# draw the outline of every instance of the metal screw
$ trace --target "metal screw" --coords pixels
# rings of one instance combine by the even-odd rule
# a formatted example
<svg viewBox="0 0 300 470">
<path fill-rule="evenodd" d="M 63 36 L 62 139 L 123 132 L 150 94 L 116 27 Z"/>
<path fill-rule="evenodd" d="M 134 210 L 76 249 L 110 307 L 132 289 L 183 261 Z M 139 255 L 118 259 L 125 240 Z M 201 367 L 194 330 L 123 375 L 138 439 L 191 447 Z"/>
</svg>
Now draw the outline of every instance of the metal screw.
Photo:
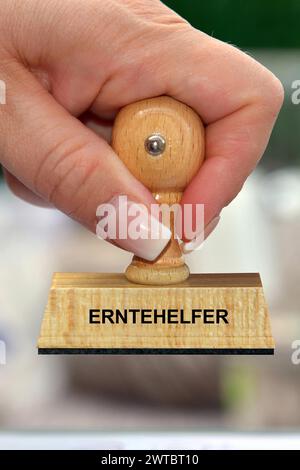
<svg viewBox="0 0 300 470">
<path fill-rule="evenodd" d="M 164 151 L 166 146 L 166 141 L 164 137 L 162 135 L 158 134 L 151 134 L 145 141 L 145 148 L 147 152 L 148 153 L 153 156 L 157 156 L 161 155 Z"/>
</svg>

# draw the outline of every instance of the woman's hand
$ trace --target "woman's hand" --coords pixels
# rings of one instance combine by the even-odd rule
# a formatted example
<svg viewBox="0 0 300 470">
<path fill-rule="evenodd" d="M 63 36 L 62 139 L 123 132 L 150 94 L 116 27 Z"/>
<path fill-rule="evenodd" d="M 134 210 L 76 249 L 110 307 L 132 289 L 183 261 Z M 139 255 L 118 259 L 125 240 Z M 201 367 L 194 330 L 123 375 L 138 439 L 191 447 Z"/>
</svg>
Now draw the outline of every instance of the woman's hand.
<svg viewBox="0 0 300 470">
<path fill-rule="evenodd" d="M 109 126 L 120 107 L 140 99 L 162 95 L 169 95 L 191 106 L 199 114 L 206 125 L 206 159 L 198 174 L 184 192 L 182 203 L 205 203 L 205 223 L 209 227 L 222 210 L 239 192 L 246 178 L 256 165 L 264 151 L 283 100 L 282 86 L 272 73 L 250 57 L 233 47 L 196 30 L 158 0 L 35 0 L 2 0 L 0 23 L 0 77 L 7 85 L 7 105 L 0 105 L 0 160 L 5 170 L 7 182 L 15 194 L 31 202 L 53 205 L 95 232 L 97 206 L 117 195 L 127 195 L 129 199 L 149 205 L 155 201 L 149 191 L 129 173 L 105 139 L 88 127 L 96 128 L 104 137 L 109 134 Z M 143 257 L 147 259 L 159 254 L 163 246 L 148 240 L 143 249 Z M 127 249 L 126 240 L 119 240 L 118 245 Z M 195 246 L 194 240 L 187 248 Z"/>
</svg>

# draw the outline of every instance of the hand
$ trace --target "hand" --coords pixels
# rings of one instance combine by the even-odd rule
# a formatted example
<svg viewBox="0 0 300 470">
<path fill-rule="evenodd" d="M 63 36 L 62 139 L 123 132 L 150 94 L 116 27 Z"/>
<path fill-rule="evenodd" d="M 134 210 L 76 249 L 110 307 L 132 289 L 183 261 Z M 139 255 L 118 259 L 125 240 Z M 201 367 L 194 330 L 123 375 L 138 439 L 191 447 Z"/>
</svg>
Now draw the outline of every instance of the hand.
<svg viewBox="0 0 300 470">
<path fill-rule="evenodd" d="M 162 95 L 169 95 L 193 107 L 206 124 L 206 161 L 185 192 L 181 203 L 205 203 L 205 224 L 210 228 L 221 211 L 239 192 L 246 178 L 256 165 L 264 151 L 283 100 L 282 86 L 274 75 L 250 57 L 233 47 L 196 30 L 158 0 L 18 0 L 2 0 L 0 23 L 0 78 L 5 81 L 7 88 L 7 104 L 0 106 L 0 160 L 5 170 L 7 182 L 15 194 L 31 202 L 53 205 L 95 232 L 97 206 L 117 195 L 127 195 L 129 199 L 149 205 L 155 201 L 149 191 L 131 175 L 113 151 L 106 140 L 113 119 L 120 107 L 144 98 Z M 149 239 L 138 252 L 145 258 L 150 260 L 157 256 L 164 245 Z M 131 245 L 125 240 L 118 240 L 118 246 L 134 251 L 138 243 Z M 193 240 L 186 248 L 193 248 L 197 244 Z"/>
</svg>

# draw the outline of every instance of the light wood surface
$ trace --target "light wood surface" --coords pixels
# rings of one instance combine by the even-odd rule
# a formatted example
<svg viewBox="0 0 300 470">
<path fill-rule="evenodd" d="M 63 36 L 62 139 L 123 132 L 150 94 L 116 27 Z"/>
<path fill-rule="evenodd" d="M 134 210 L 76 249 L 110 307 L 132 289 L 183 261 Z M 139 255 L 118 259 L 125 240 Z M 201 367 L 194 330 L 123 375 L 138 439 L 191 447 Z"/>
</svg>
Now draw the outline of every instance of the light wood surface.
<svg viewBox="0 0 300 470">
<path fill-rule="evenodd" d="M 55 273 L 52 280 L 52 288 L 100 288 L 105 287 L 135 289 L 143 289 L 144 286 L 135 284 L 127 280 L 125 276 L 118 273 L 88 273 Z M 223 288 L 246 287 L 262 288 L 261 276 L 257 273 L 210 273 L 206 274 L 191 274 L 188 279 L 180 283 L 180 287 L 198 288 L 201 287 Z M 167 287 L 171 290 L 177 289 L 178 285 L 171 285 Z"/>
<path fill-rule="evenodd" d="M 199 169 L 204 157 L 204 130 L 202 122 L 196 113 L 186 105 L 166 96 L 136 102 L 125 107 L 119 112 L 114 125 L 112 139 L 112 146 L 118 155 L 135 177 L 143 183 L 153 194 L 158 203 L 172 204 L 179 203 L 183 192 L 187 185 Z M 170 228 L 173 233 L 173 238 L 163 252 L 153 263 L 134 257 L 125 274 L 130 281 L 143 284 L 156 284 L 161 285 L 181 282 L 189 277 L 189 270 L 185 263 L 177 240 L 174 239 L 174 216 L 170 220 Z M 152 156 L 145 150 L 145 140 L 153 134 L 159 134 L 164 137 L 166 144 L 164 152 L 159 156 Z"/>
<path fill-rule="evenodd" d="M 40 350 L 47 349 L 65 350 L 75 348 L 80 350 L 97 349 L 168 349 L 180 350 L 184 349 L 203 350 L 211 349 L 244 350 L 251 349 L 272 350 L 274 346 L 266 303 L 260 279 L 258 274 L 213 274 L 191 275 L 188 280 L 174 286 L 141 286 L 131 283 L 122 274 L 60 273 L 54 275 L 48 303 L 42 325 L 38 346 Z M 228 324 L 205 324 L 200 321 L 195 324 L 176 323 L 172 324 L 131 324 L 89 324 L 89 309 L 122 309 L 142 309 L 183 309 L 187 319 L 191 318 L 191 309 L 228 309 Z"/>
</svg>

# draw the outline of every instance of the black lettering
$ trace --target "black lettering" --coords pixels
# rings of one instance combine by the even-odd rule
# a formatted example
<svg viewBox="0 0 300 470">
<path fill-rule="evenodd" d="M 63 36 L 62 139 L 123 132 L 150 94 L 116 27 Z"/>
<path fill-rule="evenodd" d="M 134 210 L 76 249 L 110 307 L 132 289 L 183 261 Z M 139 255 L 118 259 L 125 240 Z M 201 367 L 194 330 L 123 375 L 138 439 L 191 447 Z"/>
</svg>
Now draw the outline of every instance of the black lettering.
<svg viewBox="0 0 300 470">
<path fill-rule="evenodd" d="M 141 312 L 140 311 L 139 309 L 132 309 L 128 310 L 132 313 L 132 323 L 135 324 L 136 324 L 137 317 L 137 313 Z"/>
<path fill-rule="evenodd" d="M 150 324 L 152 323 L 152 319 L 151 314 L 152 310 L 150 309 L 142 309 L 141 313 L 142 313 L 141 323 L 146 324 Z M 150 320 L 147 320 L 148 319 Z"/>
<path fill-rule="evenodd" d="M 168 323 L 171 324 L 177 324 L 178 322 L 178 310 L 176 309 L 169 309 L 168 312 Z M 172 320 L 173 319 L 175 320 Z"/>
<path fill-rule="evenodd" d="M 219 325 L 221 319 L 224 323 L 229 324 L 229 322 L 227 318 L 228 314 L 228 311 L 225 309 L 217 309 L 217 322 Z"/>
<path fill-rule="evenodd" d="M 89 312 L 89 323 L 92 324 L 99 324 L 100 322 L 100 316 L 97 314 L 95 314 L 100 312 L 100 310 L 96 309 L 90 309 Z M 97 319 L 99 320 L 96 320 Z"/>
<path fill-rule="evenodd" d="M 214 310 L 212 309 L 204 309 L 203 312 L 204 316 L 203 321 L 205 324 L 213 324 L 215 323 Z"/>
<path fill-rule="evenodd" d="M 199 312 L 202 312 L 202 309 L 193 309 L 192 312 L 192 323 L 195 324 L 196 322 L 197 317 L 199 320 L 202 316 L 203 315 Z"/>
<path fill-rule="evenodd" d="M 127 309 L 124 310 L 124 313 L 123 313 L 118 309 L 116 309 L 116 319 L 115 321 L 118 325 L 120 322 L 120 321 L 125 324 L 127 324 Z"/>
<path fill-rule="evenodd" d="M 183 324 L 189 324 L 192 322 L 189 319 L 185 318 L 184 314 L 184 310 L 182 309 L 180 309 L 180 323 Z"/>
<path fill-rule="evenodd" d="M 102 312 L 102 320 L 103 324 L 107 321 L 105 320 L 109 320 L 110 323 L 114 324 L 113 316 L 114 314 L 113 310 L 107 309 L 103 309 Z"/>
<path fill-rule="evenodd" d="M 158 319 L 161 319 L 161 323 L 165 324 L 166 317 L 165 314 L 165 309 L 162 309 L 162 313 L 160 315 L 157 311 L 157 309 L 154 309 L 154 324 L 157 324 L 158 323 Z"/>
</svg>

